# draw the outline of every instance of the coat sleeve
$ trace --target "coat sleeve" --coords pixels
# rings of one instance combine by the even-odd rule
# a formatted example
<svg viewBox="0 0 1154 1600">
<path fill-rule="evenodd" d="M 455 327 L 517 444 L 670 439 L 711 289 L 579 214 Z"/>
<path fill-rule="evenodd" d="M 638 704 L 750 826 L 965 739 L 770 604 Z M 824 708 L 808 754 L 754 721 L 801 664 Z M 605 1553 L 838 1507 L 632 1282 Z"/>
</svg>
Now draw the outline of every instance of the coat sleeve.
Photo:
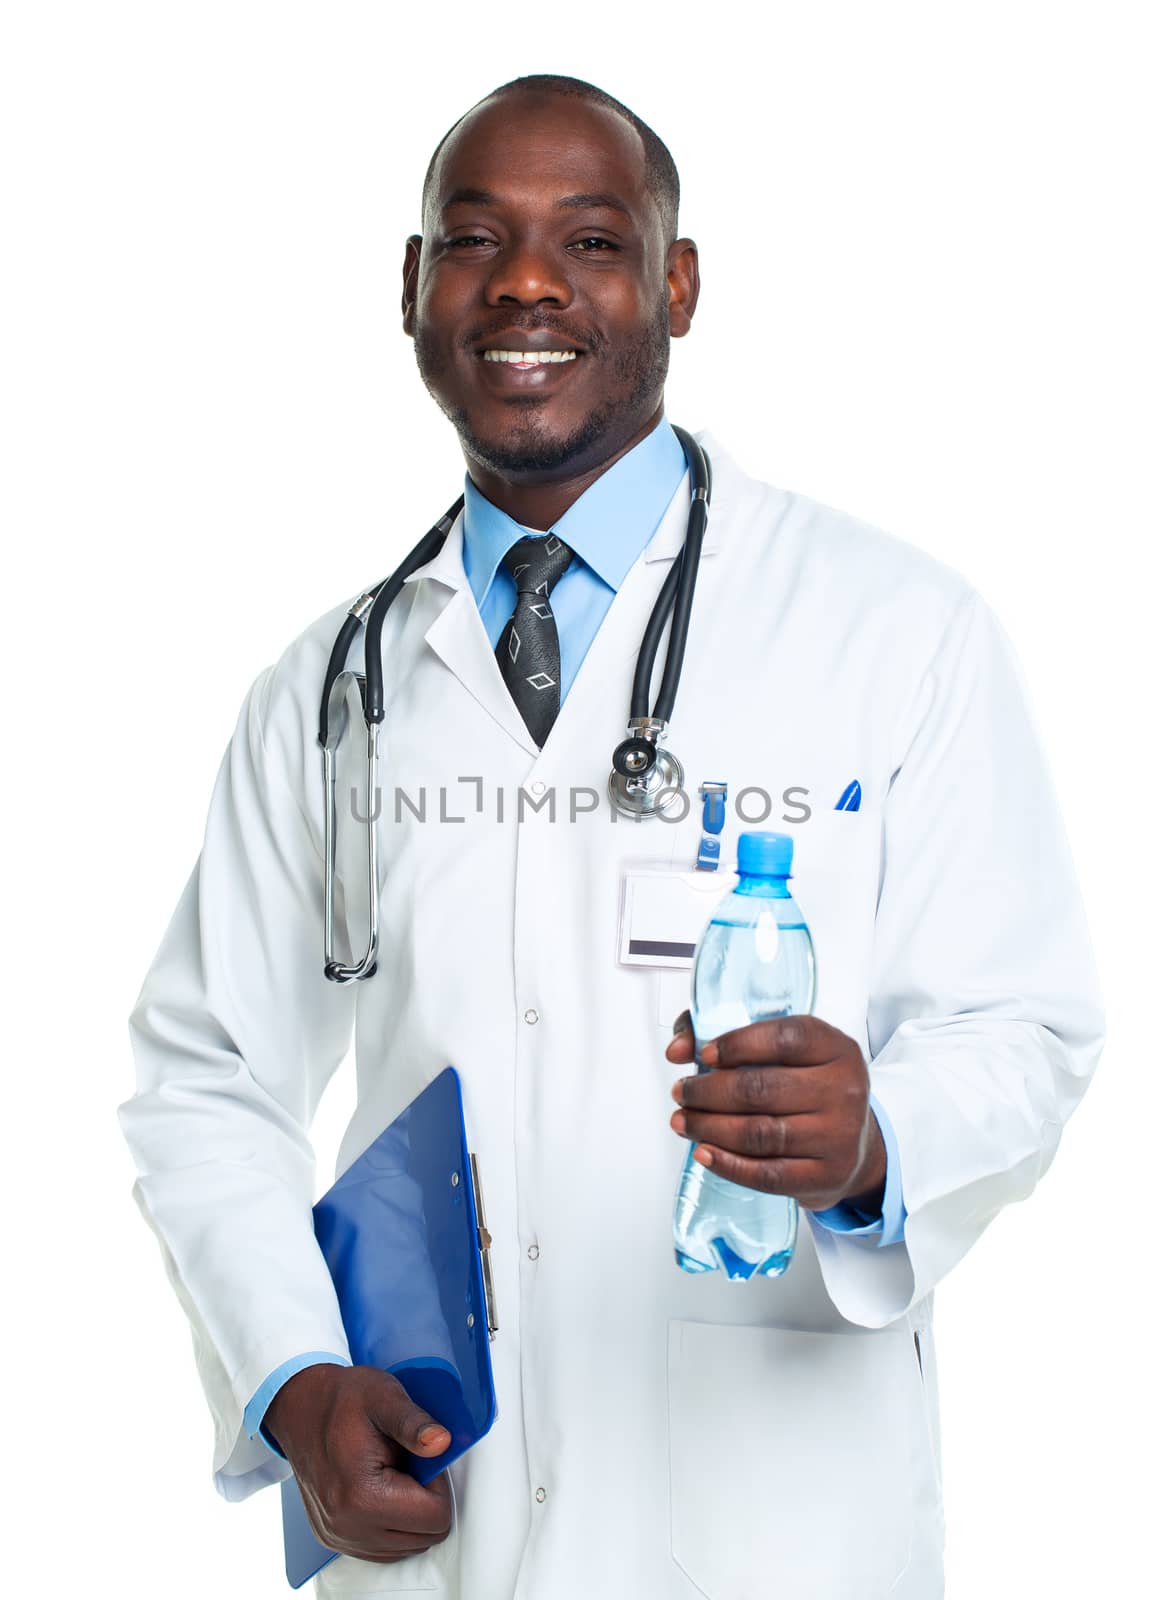
<svg viewBox="0 0 1154 1600">
<path fill-rule="evenodd" d="M 120 1124 L 139 1170 L 132 1196 L 159 1242 L 169 1280 L 190 1323 L 197 1366 L 215 1426 L 214 1481 L 222 1496 L 236 1500 L 288 1475 L 288 1464 L 243 1430 L 243 1410 L 268 1373 L 302 1351 L 325 1350 L 349 1358 L 333 1284 L 315 1240 L 312 1222 L 315 1162 L 307 1132 L 324 1087 L 349 1048 L 355 1002 L 351 989 L 326 981 L 322 969 L 323 856 L 304 799 L 321 780 L 305 757 L 315 748 L 287 696 L 277 694 L 277 669 L 269 668 L 250 689 L 215 784 L 201 854 L 141 990 L 129 1024 L 137 1074 L 135 1094 L 119 1108 Z"/>
<path fill-rule="evenodd" d="M 1052 783 L 1035 731 L 1017 660 L 1000 625 L 980 597 L 968 589 L 948 625 L 904 721 L 884 807 L 883 851 L 868 1010 L 871 1088 L 885 1107 L 899 1148 L 906 1218 L 904 1241 L 881 1246 L 877 1235 L 853 1236 L 812 1229 L 823 1279 L 838 1309 L 851 1321 L 871 1329 L 891 1323 L 926 1296 L 972 1246 L 1001 1207 L 1027 1197 L 1052 1162 L 1064 1124 L 1084 1094 L 1102 1047 L 1103 1017 L 1085 918 Z"/>
</svg>

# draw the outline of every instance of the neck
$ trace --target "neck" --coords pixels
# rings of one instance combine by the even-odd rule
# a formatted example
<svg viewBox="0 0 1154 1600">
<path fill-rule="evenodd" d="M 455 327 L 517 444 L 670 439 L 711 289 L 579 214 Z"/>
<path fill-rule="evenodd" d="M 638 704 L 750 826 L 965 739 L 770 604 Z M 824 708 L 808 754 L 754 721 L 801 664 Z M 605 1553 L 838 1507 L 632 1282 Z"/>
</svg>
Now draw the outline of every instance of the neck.
<svg viewBox="0 0 1154 1600">
<path fill-rule="evenodd" d="M 663 417 L 663 405 L 659 404 L 653 415 L 617 450 L 594 464 L 563 469 L 565 475 L 548 481 L 513 479 L 502 476 L 481 464 L 466 449 L 465 454 L 469 475 L 476 486 L 489 501 L 521 525 L 546 530 L 556 523 L 584 492 L 594 482 L 655 429 Z"/>
</svg>

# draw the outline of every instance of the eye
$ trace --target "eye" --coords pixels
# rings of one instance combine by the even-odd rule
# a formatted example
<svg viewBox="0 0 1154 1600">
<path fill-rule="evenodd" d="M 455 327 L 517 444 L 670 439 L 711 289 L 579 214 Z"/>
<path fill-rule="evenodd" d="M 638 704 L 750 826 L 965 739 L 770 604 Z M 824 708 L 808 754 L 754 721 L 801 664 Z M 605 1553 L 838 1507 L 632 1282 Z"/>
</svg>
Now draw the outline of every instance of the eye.
<svg viewBox="0 0 1154 1600">
<path fill-rule="evenodd" d="M 460 236 L 445 241 L 446 247 L 451 249 L 459 246 L 479 244 L 484 245 L 493 242 L 483 236 Z"/>
<path fill-rule="evenodd" d="M 619 250 L 619 246 L 599 236 L 589 236 L 574 243 L 573 248 L 581 249 L 581 253 L 601 253 L 606 250 L 611 251 Z M 593 249 L 582 249 L 583 246 L 591 246 Z"/>
</svg>

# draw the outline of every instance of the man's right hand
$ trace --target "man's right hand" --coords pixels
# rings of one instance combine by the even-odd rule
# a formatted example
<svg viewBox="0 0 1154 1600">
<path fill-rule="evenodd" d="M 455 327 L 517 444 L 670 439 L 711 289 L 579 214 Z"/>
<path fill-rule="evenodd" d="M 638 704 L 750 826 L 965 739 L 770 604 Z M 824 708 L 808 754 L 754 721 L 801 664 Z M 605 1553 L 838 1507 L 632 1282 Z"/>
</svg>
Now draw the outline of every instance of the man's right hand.
<svg viewBox="0 0 1154 1600">
<path fill-rule="evenodd" d="M 365 1561 L 393 1563 L 445 1540 L 452 1527 L 452 1506 L 447 1478 L 443 1472 L 425 1487 L 397 1466 L 402 1449 L 427 1458 L 444 1452 L 452 1434 L 412 1400 L 398 1378 L 368 1366 L 344 1367 L 329 1363 L 310 1366 L 293 1375 L 278 1391 L 265 1414 L 264 1425 L 290 1462 L 314 1533 L 329 1548 Z"/>
</svg>

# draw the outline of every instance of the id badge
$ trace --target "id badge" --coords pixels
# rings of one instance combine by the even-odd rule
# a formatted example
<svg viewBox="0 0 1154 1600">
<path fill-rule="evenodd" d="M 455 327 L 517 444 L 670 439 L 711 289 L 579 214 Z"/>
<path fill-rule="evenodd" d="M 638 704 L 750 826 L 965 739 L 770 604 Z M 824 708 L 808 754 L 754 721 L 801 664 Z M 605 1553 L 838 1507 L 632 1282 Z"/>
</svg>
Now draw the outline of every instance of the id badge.
<svg viewBox="0 0 1154 1600">
<path fill-rule="evenodd" d="M 696 946 L 721 899 L 735 887 L 739 876 L 733 867 L 719 867 L 717 871 L 677 870 L 666 867 L 626 866 L 623 872 L 619 916 L 618 961 L 621 965 L 687 970 L 692 968 Z"/>
</svg>

